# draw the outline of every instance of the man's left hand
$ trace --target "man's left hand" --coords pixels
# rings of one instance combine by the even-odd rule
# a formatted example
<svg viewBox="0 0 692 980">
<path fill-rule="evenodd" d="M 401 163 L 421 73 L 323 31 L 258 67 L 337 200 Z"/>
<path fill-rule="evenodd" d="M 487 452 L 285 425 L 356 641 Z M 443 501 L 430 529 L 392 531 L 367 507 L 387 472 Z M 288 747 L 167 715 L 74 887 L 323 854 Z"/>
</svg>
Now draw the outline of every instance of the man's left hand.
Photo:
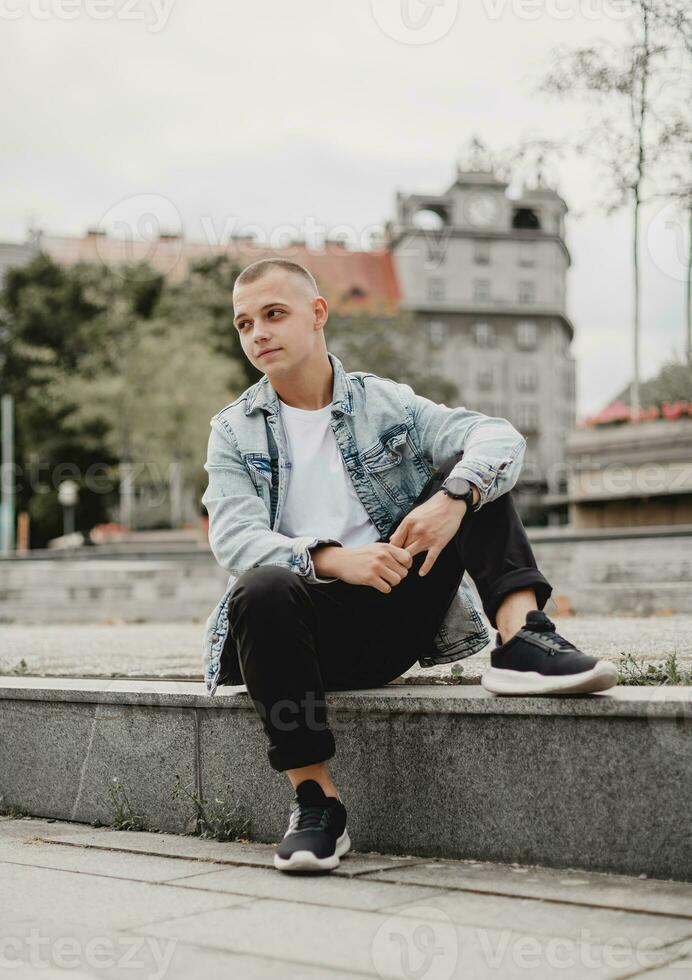
<svg viewBox="0 0 692 980">
<path fill-rule="evenodd" d="M 427 556 L 418 573 L 422 577 L 431 569 L 440 553 L 458 531 L 467 508 L 465 501 L 452 499 L 443 491 L 439 491 L 428 500 L 411 511 L 401 522 L 390 538 L 388 543 L 407 549 L 412 556 L 422 551 L 427 551 Z"/>
</svg>

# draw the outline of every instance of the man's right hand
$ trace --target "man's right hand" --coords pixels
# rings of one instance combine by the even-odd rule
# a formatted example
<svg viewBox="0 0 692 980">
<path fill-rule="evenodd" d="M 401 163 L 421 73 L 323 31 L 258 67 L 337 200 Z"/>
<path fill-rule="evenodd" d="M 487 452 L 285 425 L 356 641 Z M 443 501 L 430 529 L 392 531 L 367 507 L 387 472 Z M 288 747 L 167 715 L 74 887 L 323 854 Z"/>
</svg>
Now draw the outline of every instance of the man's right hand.
<svg viewBox="0 0 692 980">
<path fill-rule="evenodd" d="M 371 586 L 384 593 L 389 593 L 407 574 L 413 560 L 408 550 L 383 542 L 377 542 L 357 548 L 347 548 L 327 545 L 313 551 L 313 562 L 317 576 L 334 577 L 351 584 Z"/>
</svg>

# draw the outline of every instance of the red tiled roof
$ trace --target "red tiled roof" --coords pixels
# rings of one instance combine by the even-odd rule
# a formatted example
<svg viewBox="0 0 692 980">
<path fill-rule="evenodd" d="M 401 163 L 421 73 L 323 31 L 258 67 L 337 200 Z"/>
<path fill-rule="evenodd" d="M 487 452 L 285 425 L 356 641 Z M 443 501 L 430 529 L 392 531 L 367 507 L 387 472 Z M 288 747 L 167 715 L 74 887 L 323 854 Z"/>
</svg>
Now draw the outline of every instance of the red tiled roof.
<svg viewBox="0 0 692 980">
<path fill-rule="evenodd" d="M 393 313 L 399 303 L 400 293 L 392 256 L 386 249 L 371 252 L 353 251 L 332 242 L 318 250 L 299 244 L 274 249 L 244 241 L 232 240 L 226 245 L 210 245 L 173 237 L 151 242 L 124 241 L 104 235 L 86 235 L 80 238 L 43 236 L 41 246 L 58 264 L 71 265 L 81 261 L 111 264 L 146 261 L 170 280 L 178 282 L 186 278 L 193 263 L 225 254 L 242 266 L 262 258 L 273 256 L 288 258 L 305 266 L 315 277 L 320 288 L 334 309 L 351 312 L 358 309 Z"/>
</svg>

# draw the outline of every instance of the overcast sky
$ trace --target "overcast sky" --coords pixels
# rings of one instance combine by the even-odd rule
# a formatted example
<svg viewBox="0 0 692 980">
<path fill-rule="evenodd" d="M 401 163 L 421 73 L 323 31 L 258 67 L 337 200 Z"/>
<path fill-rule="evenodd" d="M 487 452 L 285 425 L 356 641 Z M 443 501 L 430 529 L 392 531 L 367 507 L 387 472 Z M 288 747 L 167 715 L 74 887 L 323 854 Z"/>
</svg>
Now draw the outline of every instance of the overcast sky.
<svg viewBox="0 0 692 980">
<path fill-rule="evenodd" d="M 0 174 L 0 240 L 23 240 L 30 221 L 50 234 L 78 234 L 142 196 L 156 201 L 195 240 L 257 224 L 269 235 L 279 225 L 349 227 L 357 235 L 392 216 L 395 191 L 443 191 L 451 181 L 460 149 L 474 133 L 496 150 L 527 136 L 573 134 L 585 117 L 575 109 L 546 102 L 535 94 L 534 83 L 555 45 L 601 37 L 616 41 L 626 28 L 614 0 L 549 0 L 425 0 L 305 0 L 15 0 L 0 0 L 0 71 L 4 74 Z M 573 261 L 568 283 L 568 311 L 575 325 L 579 413 L 595 412 L 629 379 L 631 296 L 629 220 L 624 214 L 606 219 L 589 207 L 597 196 L 593 171 L 571 160 L 560 171 L 558 189 L 577 216 L 568 220 L 568 242 Z M 644 298 L 642 360 L 645 377 L 684 343 L 684 290 L 679 230 L 667 213 L 648 214 L 642 236 Z"/>
</svg>

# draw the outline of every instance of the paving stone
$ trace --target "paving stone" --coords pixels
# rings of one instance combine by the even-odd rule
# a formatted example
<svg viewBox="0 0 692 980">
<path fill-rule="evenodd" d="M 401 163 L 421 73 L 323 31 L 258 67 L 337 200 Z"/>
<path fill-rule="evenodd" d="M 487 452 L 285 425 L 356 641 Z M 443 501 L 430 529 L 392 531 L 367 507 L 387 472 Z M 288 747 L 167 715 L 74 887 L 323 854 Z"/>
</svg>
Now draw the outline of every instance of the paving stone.
<svg viewBox="0 0 692 980">
<path fill-rule="evenodd" d="M 398 857 L 363 855 L 380 866 L 355 876 L 286 876 L 264 866 L 274 851 L 269 845 L 223 844 L 192 837 L 124 832 L 24 819 L 0 821 L 0 857 L 22 852 L 28 860 L 67 852 L 83 865 L 70 871 L 0 861 L 0 938 L 24 941 L 38 928 L 52 954 L 66 938 L 81 942 L 80 956 L 66 974 L 55 959 L 39 971 L 30 965 L 11 971 L 14 977 L 121 979 L 125 972 L 116 964 L 97 970 L 85 955 L 87 939 L 99 938 L 111 954 L 127 951 L 126 941 L 146 942 L 133 951 L 141 964 L 137 974 L 173 980 L 202 977 L 305 978 L 372 976 L 401 979 L 416 976 L 430 980 L 470 977 L 474 980 L 553 980 L 557 975 L 572 980 L 614 980 L 628 976 L 685 976 L 691 959 L 692 922 L 682 914 L 650 915 L 601 907 L 605 900 L 633 895 L 635 903 L 682 907 L 692 888 L 677 882 L 645 881 L 617 876 L 449 861 L 411 861 L 397 869 Z M 234 863 L 198 859 L 210 844 L 233 854 Z M 174 876 L 161 883 L 137 880 L 159 865 Z M 145 849 L 153 840 L 170 853 L 153 855 Z M 125 871 L 135 880 L 112 877 Z M 156 973 L 156 964 L 164 963 L 165 973 Z M 225 889 L 244 888 L 242 896 Z"/>
<path fill-rule="evenodd" d="M 30 840 L 0 841 L 0 862 L 7 864 L 23 865 L 131 880 L 154 882 L 164 882 L 170 879 L 198 873 L 201 865 L 198 861 L 177 860 L 172 858 L 92 849 L 52 843 L 37 838 Z M 206 866 L 218 868 L 218 864 Z"/>
<path fill-rule="evenodd" d="M 85 832 L 85 828 L 90 829 L 89 825 L 28 816 L 19 818 L 6 816 L 0 820 L 0 842 L 7 840 L 27 838 L 40 836 L 44 838 L 58 836 L 65 838 Z"/>
<path fill-rule="evenodd" d="M 0 863 L 0 922 L 7 936 L 10 924 L 32 921 L 44 924 L 59 922 L 87 925 L 95 929 L 109 931 L 174 919 L 179 916 L 193 916 L 201 912 L 253 901 L 248 898 L 237 899 L 231 896 L 154 883 L 119 879 L 112 877 L 4 863 Z"/>
<path fill-rule="evenodd" d="M 43 941 L 39 951 L 31 943 L 31 923 L 12 926 L 12 937 L 20 942 L 3 948 L 13 965 L 6 975 L 13 980 L 121 980 L 126 976 L 151 980 L 261 980 L 325 980 L 324 970 L 319 966 L 286 963 L 262 951 L 254 955 L 238 954 L 232 951 L 207 949 L 183 943 L 178 940 L 136 935 L 125 931 L 104 932 L 78 925 L 50 924 L 41 928 L 38 937 Z M 348 980 L 358 975 L 348 971 L 329 970 L 329 980 Z M 88 945 L 97 940 L 96 952 Z"/>
<path fill-rule="evenodd" d="M 99 832 L 81 825 L 83 829 L 65 834 L 64 828 L 70 824 L 52 825 L 43 820 L 14 820 L 11 825 L 0 826 L 0 863 L 23 865 L 131 880 L 156 882 L 198 873 L 201 868 L 198 860 L 185 860 L 183 856 L 171 853 L 170 857 L 144 853 L 136 853 L 128 849 L 110 849 L 106 847 L 85 847 L 85 841 L 97 839 Z M 128 837 L 123 831 L 106 832 L 107 838 Z M 62 834 L 50 835 L 53 826 L 62 829 Z M 154 834 L 140 834 L 136 836 L 153 838 Z M 202 867 L 216 867 L 205 863 Z"/>
<path fill-rule="evenodd" d="M 643 879 L 611 874 L 461 861 L 421 862 L 413 866 L 372 873 L 377 880 L 460 889 L 511 896 L 533 898 L 618 909 L 692 918 L 692 885 L 681 882 L 653 879 Z"/>
<path fill-rule="evenodd" d="M 620 937 L 634 944 L 643 939 L 650 940 L 653 948 L 685 939 L 692 934 L 692 919 L 635 913 L 628 911 L 577 906 L 529 898 L 505 897 L 458 891 L 439 892 L 425 901 L 433 916 L 437 910 L 444 912 L 457 924 L 494 928 L 499 922 L 510 922 L 514 932 L 568 937 L 607 946 Z M 379 910 L 385 913 L 419 916 L 419 900 L 414 898 Z"/>
<path fill-rule="evenodd" d="M 589 979 L 606 980 L 665 961 L 665 953 L 633 948 L 629 945 L 607 947 L 585 944 L 564 938 L 523 935 L 510 930 L 459 926 L 441 911 L 415 916 L 385 915 L 375 912 L 311 907 L 308 915 L 303 907 L 261 898 L 250 906 L 216 910 L 205 914 L 134 929 L 137 934 L 177 939 L 211 948 L 251 953 L 261 947 L 290 964 L 308 962 L 321 965 L 325 970 L 348 969 L 362 974 L 385 977 L 427 976 L 508 979 L 531 976 L 531 980 L 555 979 L 556 974 L 569 980 L 583 980 L 588 968 Z M 432 955 L 436 961 L 431 972 Z"/>
<path fill-rule="evenodd" d="M 273 868 L 235 867 L 201 873 L 171 880 L 176 886 L 207 889 L 256 897 L 271 898 L 310 905 L 314 904 L 352 909 L 376 910 L 395 903 L 430 901 L 437 896 L 437 890 L 421 886 L 408 886 L 365 879 L 361 877 L 351 878 L 332 875 L 291 875 L 279 873 Z"/>
</svg>

